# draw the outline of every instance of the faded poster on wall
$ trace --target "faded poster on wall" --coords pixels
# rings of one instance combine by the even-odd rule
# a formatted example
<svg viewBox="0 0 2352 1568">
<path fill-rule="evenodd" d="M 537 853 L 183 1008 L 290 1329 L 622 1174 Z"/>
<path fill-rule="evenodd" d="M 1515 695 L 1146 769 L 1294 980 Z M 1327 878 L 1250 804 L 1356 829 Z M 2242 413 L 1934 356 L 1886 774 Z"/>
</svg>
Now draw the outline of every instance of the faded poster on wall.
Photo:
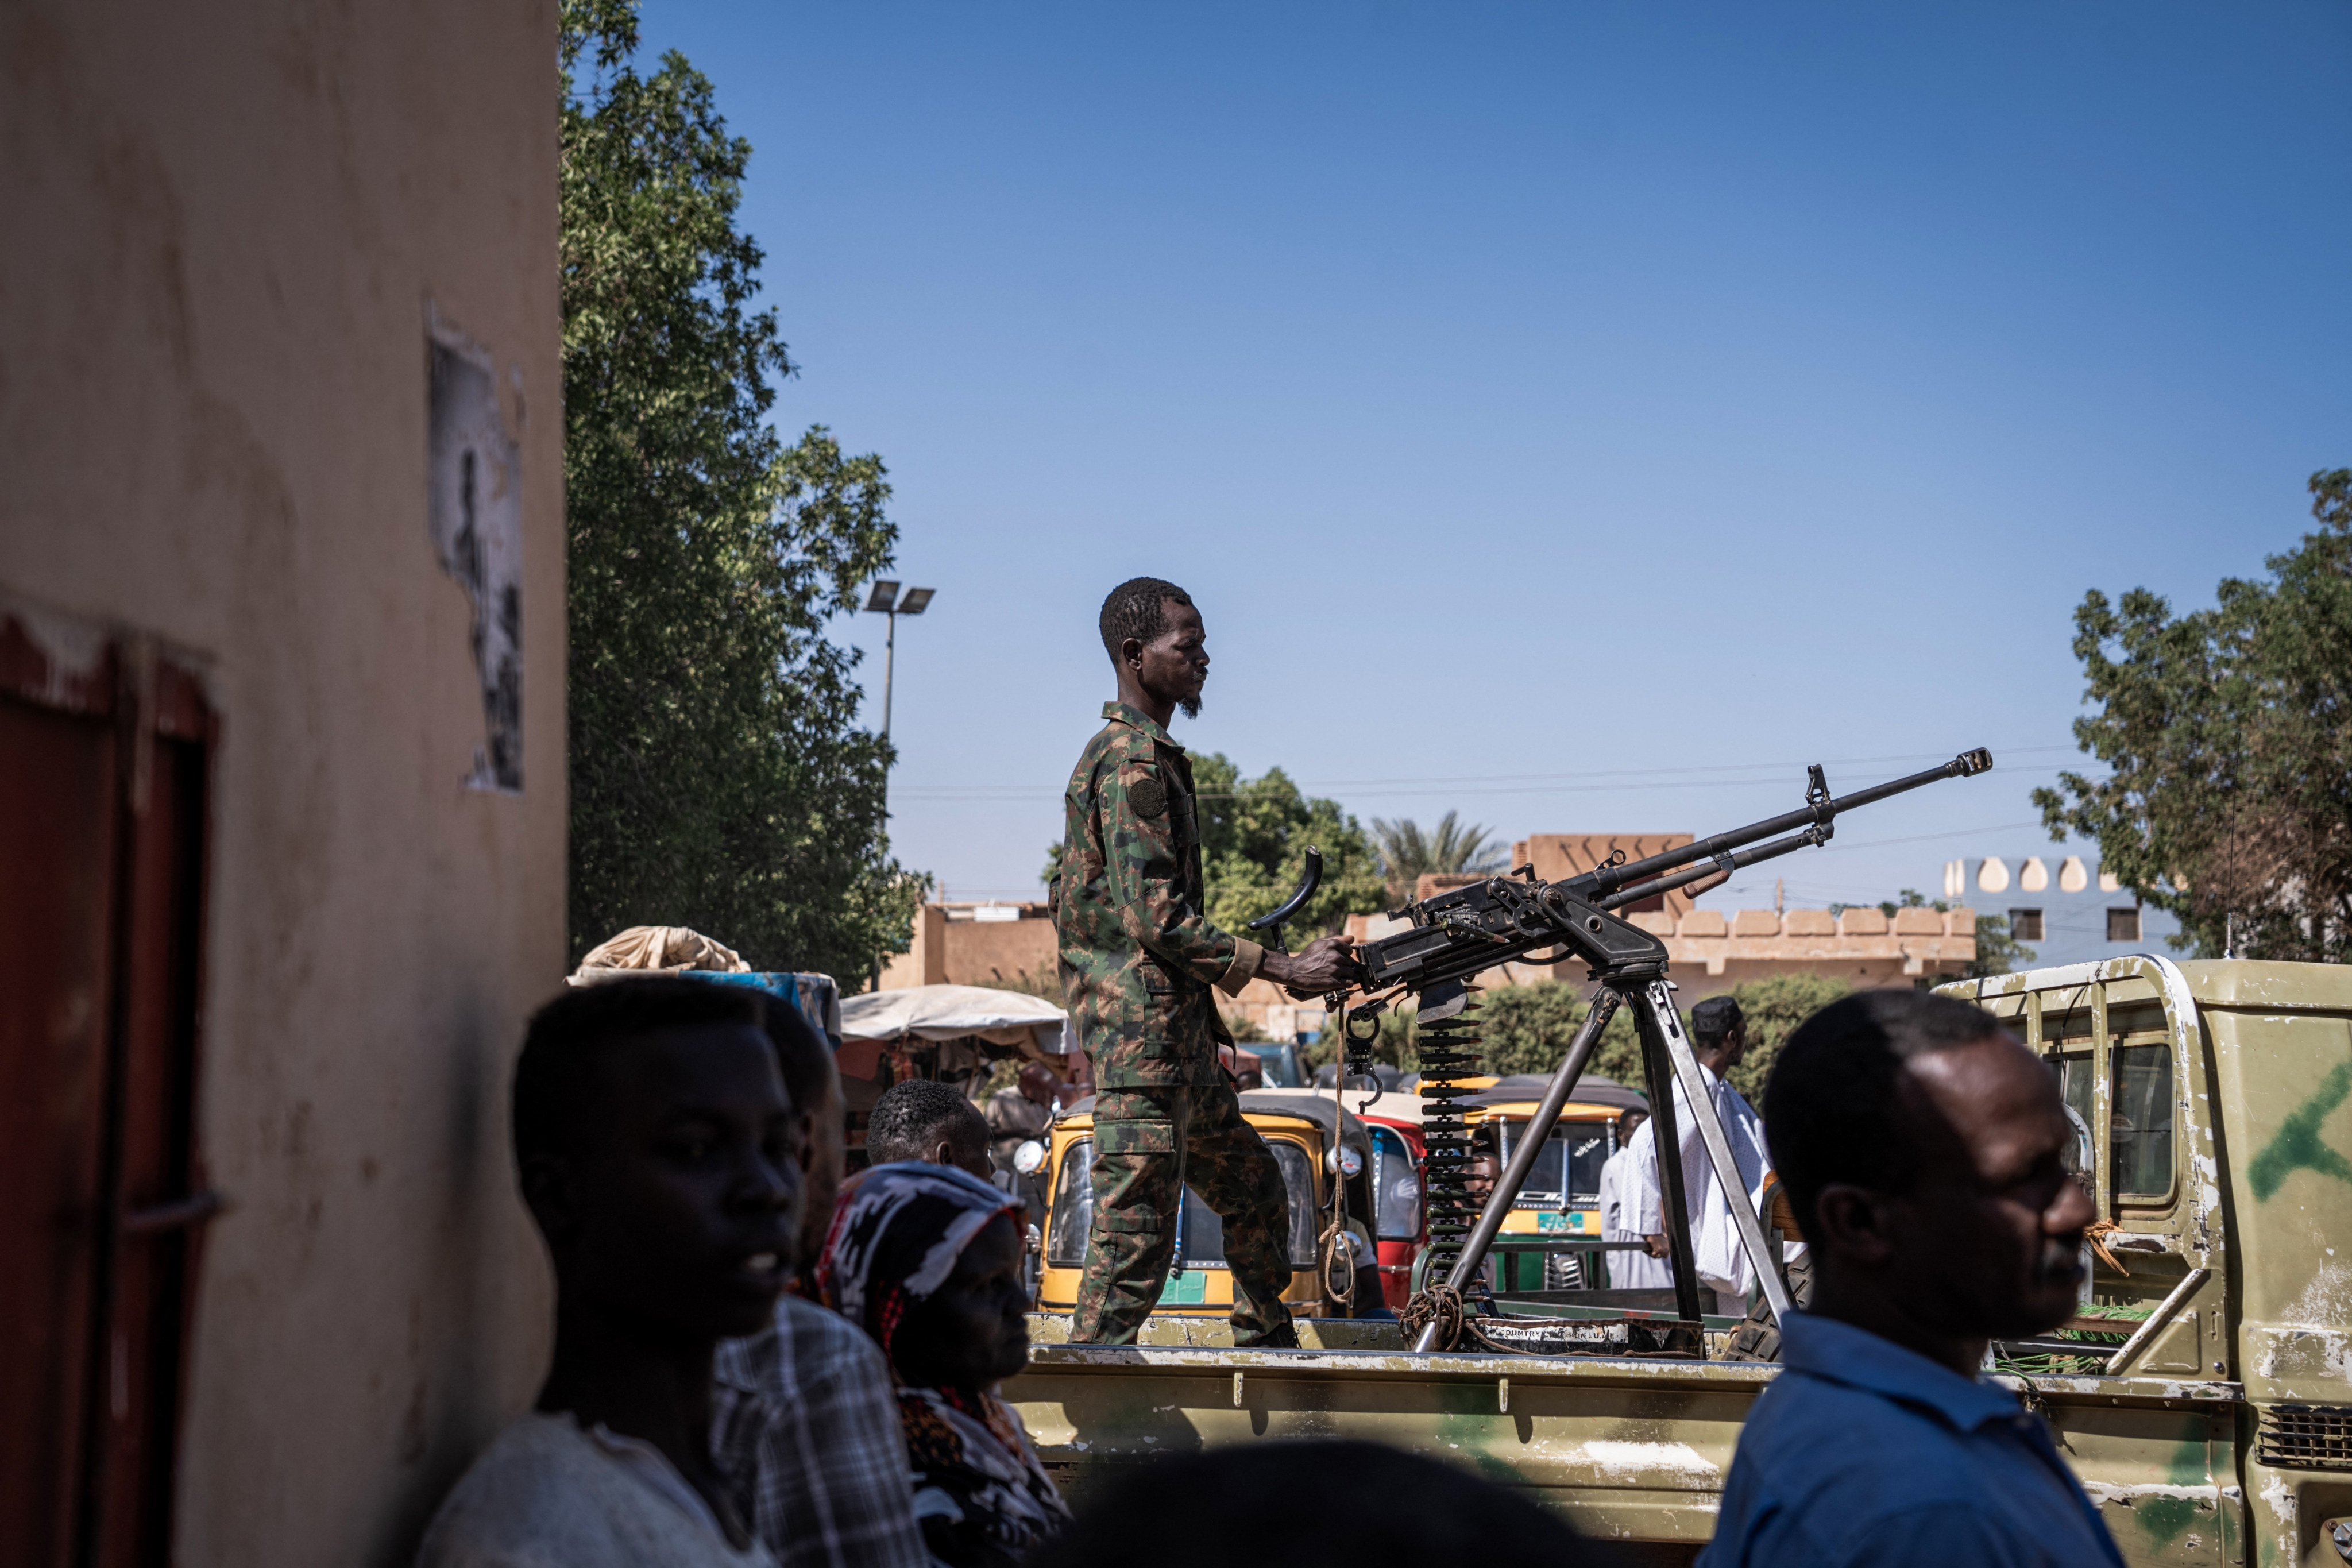
<svg viewBox="0 0 2352 1568">
<path fill-rule="evenodd" d="M 471 653 L 478 674 L 485 736 L 465 784 L 469 788 L 520 794 L 522 784 L 521 521 L 519 447 L 508 433 L 492 370 L 483 358 L 436 338 L 431 342 L 428 480 L 430 527 L 441 566 L 464 590 L 471 605 Z"/>
</svg>

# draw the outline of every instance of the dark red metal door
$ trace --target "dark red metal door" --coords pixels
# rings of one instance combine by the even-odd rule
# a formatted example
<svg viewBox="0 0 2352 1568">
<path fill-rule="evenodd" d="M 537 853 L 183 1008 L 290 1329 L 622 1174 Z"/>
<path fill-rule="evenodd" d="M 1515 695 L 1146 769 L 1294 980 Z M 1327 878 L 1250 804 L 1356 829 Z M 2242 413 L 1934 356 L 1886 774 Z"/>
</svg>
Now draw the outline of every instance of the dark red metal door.
<svg viewBox="0 0 2352 1568">
<path fill-rule="evenodd" d="M 214 1204 L 198 1181 L 194 1107 L 206 767 L 213 727 L 194 679 L 138 644 L 111 646 L 77 668 L 54 660 L 16 619 L 0 611 L 0 1568 L 69 1568 L 168 1561 L 172 1475 L 194 1235 Z"/>
</svg>

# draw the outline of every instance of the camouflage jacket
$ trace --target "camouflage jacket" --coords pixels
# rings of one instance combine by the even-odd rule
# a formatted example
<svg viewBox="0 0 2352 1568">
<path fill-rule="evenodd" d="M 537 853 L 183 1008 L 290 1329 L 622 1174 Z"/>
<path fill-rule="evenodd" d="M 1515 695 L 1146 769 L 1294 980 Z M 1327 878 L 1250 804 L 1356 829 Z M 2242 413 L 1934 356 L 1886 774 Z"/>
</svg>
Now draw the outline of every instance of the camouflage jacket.
<svg viewBox="0 0 2352 1568">
<path fill-rule="evenodd" d="M 1257 973 L 1264 951 L 1260 944 L 1220 931 L 1206 921 L 1200 836 L 1190 759 L 1161 726 L 1133 708 L 1113 701 L 1102 710 L 1108 725 L 1086 747 L 1066 790 L 1066 834 L 1051 897 L 1058 940 L 1060 973 L 1078 1038 L 1091 1056 L 1097 1087 L 1107 1090 L 1219 1083 L 1215 1046 L 1224 1035 L 1211 987 L 1236 993 Z"/>
</svg>

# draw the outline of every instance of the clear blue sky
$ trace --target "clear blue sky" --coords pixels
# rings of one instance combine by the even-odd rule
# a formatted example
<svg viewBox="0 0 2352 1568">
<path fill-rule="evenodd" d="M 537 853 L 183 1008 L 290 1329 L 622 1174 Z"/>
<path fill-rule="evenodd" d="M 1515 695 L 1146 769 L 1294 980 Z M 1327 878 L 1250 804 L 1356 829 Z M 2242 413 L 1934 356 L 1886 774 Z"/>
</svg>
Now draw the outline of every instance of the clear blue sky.
<svg viewBox="0 0 2352 1568">
<path fill-rule="evenodd" d="M 2310 470 L 2351 462 L 2352 11 L 2339 5 L 1851 5 L 797 6 L 646 0 L 646 42 L 686 51 L 755 151 L 743 216 L 767 250 L 766 287 L 804 373 L 782 390 L 780 426 L 821 422 L 891 466 L 904 579 L 939 588 L 932 612 L 902 628 L 896 699 L 895 845 L 956 898 L 1032 895 L 1063 782 L 1111 685 L 1093 619 L 1108 585 L 1142 572 L 1186 584 L 1204 610 L 1215 662 L 1202 717 L 1177 732 L 1256 772 L 1275 764 L 1365 818 L 1460 811 L 1500 832 L 1716 829 L 1796 805 L 1806 760 L 1849 786 L 1984 743 L 2001 767 L 1850 818 L 1836 847 L 1780 862 L 1792 903 L 1937 890 L 1947 858 L 2052 853 L 2025 796 L 2068 761 L 2081 690 L 2069 616 L 2087 587 L 2150 586 L 2186 606 L 2297 538 Z M 880 617 L 840 627 L 862 647 L 878 720 Z M 1711 905 L 1769 903 L 1771 877 L 1748 874 Z"/>
</svg>

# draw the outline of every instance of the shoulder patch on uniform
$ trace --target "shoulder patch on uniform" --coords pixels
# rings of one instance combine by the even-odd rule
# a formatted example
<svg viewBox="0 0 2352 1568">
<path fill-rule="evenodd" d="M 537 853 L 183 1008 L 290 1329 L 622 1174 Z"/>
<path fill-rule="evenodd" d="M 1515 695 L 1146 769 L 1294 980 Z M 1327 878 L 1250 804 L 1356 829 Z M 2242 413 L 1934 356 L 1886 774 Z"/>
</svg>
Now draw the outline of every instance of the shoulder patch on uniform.
<svg viewBox="0 0 2352 1568">
<path fill-rule="evenodd" d="M 1157 817 L 1165 814 L 1168 806 L 1168 798 L 1165 787 L 1158 779 L 1148 776 L 1139 780 L 1129 788 L 1128 795 L 1130 805 L 1139 815 L 1148 817 Z"/>
</svg>

